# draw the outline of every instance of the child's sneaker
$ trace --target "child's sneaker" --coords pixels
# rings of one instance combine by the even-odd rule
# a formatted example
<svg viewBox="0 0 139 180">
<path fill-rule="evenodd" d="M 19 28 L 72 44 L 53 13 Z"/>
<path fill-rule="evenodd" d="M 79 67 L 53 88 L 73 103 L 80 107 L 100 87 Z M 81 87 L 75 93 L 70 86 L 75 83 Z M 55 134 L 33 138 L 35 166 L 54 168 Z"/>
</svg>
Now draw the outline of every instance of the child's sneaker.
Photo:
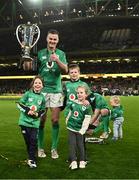
<svg viewBox="0 0 139 180">
<path fill-rule="evenodd" d="M 72 161 L 69 167 L 71 168 L 71 170 L 77 169 L 78 168 L 77 163 L 77 161 Z"/>
<path fill-rule="evenodd" d="M 47 157 L 46 156 L 45 151 L 44 153 L 44 149 L 38 149 L 38 157 L 43 158 Z"/>
<path fill-rule="evenodd" d="M 57 152 L 58 151 L 54 149 L 52 150 L 51 151 L 51 157 L 52 159 L 56 159 L 60 157 L 59 156 Z"/>
<path fill-rule="evenodd" d="M 87 163 L 86 161 L 80 161 L 79 166 L 79 168 L 85 168 Z"/>
<path fill-rule="evenodd" d="M 109 133 L 105 132 L 101 135 L 100 134 L 100 138 L 103 139 L 107 139 L 109 135 L 107 134 Z"/>
<path fill-rule="evenodd" d="M 36 168 L 37 167 L 36 162 L 32 160 L 28 160 L 27 163 L 30 168 Z"/>
</svg>

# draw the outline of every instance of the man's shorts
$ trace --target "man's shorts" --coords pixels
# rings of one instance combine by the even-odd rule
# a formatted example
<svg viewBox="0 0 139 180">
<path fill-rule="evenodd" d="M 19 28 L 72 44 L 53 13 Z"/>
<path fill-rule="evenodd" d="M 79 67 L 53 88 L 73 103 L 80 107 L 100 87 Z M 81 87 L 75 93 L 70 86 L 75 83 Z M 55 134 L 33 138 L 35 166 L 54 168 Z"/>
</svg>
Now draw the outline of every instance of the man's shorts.
<svg viewBox="0 0 139 180">
<path fill-rule="evenodd" d="M 44 96 L 46 100 L 46 108 L 53 107 L 51 108 L 59 107 L 63 106 L 63 94 L 61 93 L 43 93 Z"/>
</svg>

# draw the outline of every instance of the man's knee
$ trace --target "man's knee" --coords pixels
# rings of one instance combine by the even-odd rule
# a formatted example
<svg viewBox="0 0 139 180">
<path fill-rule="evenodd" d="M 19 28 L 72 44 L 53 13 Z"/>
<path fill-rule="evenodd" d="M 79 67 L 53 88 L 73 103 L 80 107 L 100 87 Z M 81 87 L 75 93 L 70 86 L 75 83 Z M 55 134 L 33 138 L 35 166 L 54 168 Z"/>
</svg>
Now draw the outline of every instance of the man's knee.
<svg viewBox="0 0 139 180">
<path fill-rule="evenodd" d="M 101 115 L 104 116 L 108 115 L 109 114 L 109 110 L 107 109 L 101 109 Z"/>
</svg>

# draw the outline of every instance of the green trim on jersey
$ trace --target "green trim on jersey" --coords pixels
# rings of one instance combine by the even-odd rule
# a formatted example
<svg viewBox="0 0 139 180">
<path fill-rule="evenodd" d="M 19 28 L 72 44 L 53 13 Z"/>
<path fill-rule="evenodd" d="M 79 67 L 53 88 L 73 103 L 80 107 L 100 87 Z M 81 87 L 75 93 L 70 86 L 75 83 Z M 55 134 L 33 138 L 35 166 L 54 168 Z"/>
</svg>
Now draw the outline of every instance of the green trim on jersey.
<svg viewBox="0 0 139 180">
<path fill-rule="evenodd" d="M 32 108 L 36 111 L 34 112 L 38 112 L 42 110 L 45 110 L 45 99 L 43 95 L 44 94 L 38 93 L 40 94 L 36 93 L 35 93 L 31 90 L 28 91 L 24 94 L 20 100 L 20 104 L 21 103 L 30 108 L 30 109 Z M 35 118 L 35 119 L 30 116 L 28 116 L 26 112 L 21 109 L 20 108 L 21 113 L 20 114 L 19 121 L 19 125 L 22 125 L 28 127 L 39 128 L 40 122 L 40 118 Z"/>
<path fill-rule="evenodd" d="M 69 118 L 67 122 L 67 129 L 70 129 L 72 131 L 79 132 L 81 130 L 82 126 L 84 120 L 86 115 L 90 116 L 90 120 L 91 119 L 92 111 L 90 104 L 89 106 L 85 106 L 82 104 L 78 104 L 80 103 L 76 100 L 77 101 L 73 101 L 70 107 L 70 109 L 71 113 Z"/>
<path fill-rule="evenodd" d="M 61 93 L 62 91 L 61 75 L 61 71 L 59 67 L 56 62 L 52 62 L 52 66 L 50 67 L 49 63 L 48 63 L 50 59 L 50 55 L 53 53 L 49 51 L 46 48 L 41 50 L 38 53 L 38 65 L 39 75 L 43 78 L 44 84 L 43 92 L 46 93 Z M 59 58 L 62 63 L 67 64 L 67 62 L 66 57 L 64 52 L 59 49 L 56 49 L 55 53 Z"/>
</svg>

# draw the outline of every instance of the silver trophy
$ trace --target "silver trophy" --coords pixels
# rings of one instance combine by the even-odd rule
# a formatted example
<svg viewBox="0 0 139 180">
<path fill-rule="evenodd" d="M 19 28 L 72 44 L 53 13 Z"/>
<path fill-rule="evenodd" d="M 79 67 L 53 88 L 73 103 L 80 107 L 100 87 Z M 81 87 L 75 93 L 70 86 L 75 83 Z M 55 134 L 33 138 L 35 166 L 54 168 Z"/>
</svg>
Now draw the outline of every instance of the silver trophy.
<svg viewBox="0 0 139 180">
<path fill-rule="evenodd" d="M 30 52 L 32 48 L 32 46 L 33 48 L 38 41 L 40 36 L 40 31 L 39 27 L 35 24 L 31 24 L 30 22 L 27 22 L 27 24 L 21 24 L 17 27 L 16 32 L 16 36 L 18 41 L 21 46 L 22 50 L 22 60 L 25 61 L 30 61 L 34 60 L 30 57 Z"/>
</svg>

